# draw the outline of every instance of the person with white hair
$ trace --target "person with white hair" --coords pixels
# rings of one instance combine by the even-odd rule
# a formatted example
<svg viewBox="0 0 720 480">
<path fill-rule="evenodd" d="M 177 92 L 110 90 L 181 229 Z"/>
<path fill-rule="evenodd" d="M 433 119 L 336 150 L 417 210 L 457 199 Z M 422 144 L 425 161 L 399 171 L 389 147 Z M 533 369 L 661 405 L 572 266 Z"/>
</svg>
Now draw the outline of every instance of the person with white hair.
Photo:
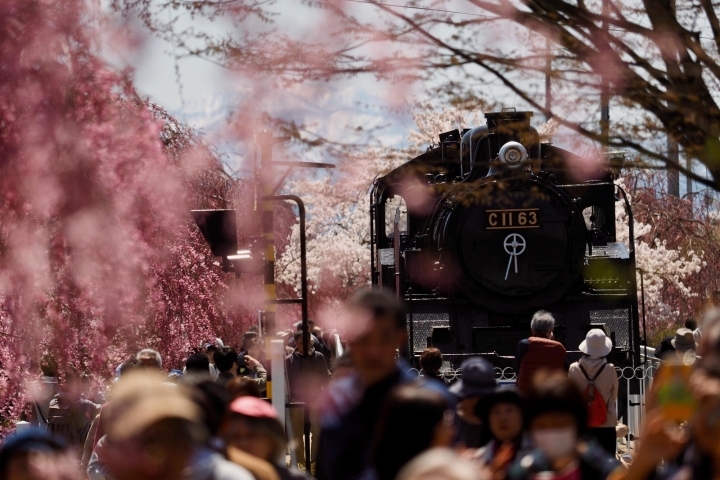
<svg viewBox="0 0 720 480">
<path fill-rule="evenodd" d="M 162 358 L 159 352 L 153 349 L 146 348 L 139 351 L 136 355 L 136 359 L 146 368 L 154 368 L 161 371 L 163 365 Z"/>
<path fill-rule="evenodd" d="M 532 383 L 533 375 L 543 369 L 568 369 L 566 348 L 559 342 L 555 341 L 553 333 L 555 325 L 555 320 L 551 313 L 540 309 L 533 316 L 531 322 L 531 337 L 521 340 L 517 345 L 514 363 L 514 369 L 517 379 L 517 387 L 521 393 L 525 393 Z"/>
</svg>

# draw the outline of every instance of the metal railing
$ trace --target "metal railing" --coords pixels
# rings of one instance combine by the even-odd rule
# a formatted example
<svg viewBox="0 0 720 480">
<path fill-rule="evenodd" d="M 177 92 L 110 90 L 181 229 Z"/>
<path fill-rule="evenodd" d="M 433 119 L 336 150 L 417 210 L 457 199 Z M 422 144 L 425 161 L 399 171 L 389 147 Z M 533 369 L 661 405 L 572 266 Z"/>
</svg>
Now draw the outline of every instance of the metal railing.
<svg viewBox="0 0 720 480">
<path fill-rule="evenodd" d="M 628 426 L 628 433 L 624 439 L 628 449 L 633 449 L 634 441 L 640 437 L 640 430 L 645 414 L 647 396 L 650 390 L 655 373 L 660 365 L 660 360 L 655 357 L 655 348 L 641 346 L 640 355 L 642 364 L 637 367 L 626 367 L 622 368 L 616 367 L 619 382 L 624 382 L 627 394 L 624 398 L 618 397 L 618 404 L 624 401 L 624 410 L 627 414 L 627 418 L 620 419 Z"/>
<path fill-rule="evenodd" d="M 512 367 L 504 367 L 506 368 L 495 367 L 494 369 L 497 382 L 502 383 L 510 382 L 514 383 L 516 379 L 516 376 Z M 442 379 L 452 383 L 462 377 L 462 368 L 455 369 L 451 368 L 444 368 L 439 372 Z M 424 377 L 424 371 L 412 368 L 409 371 L 420 377 Z"/>
</svg>

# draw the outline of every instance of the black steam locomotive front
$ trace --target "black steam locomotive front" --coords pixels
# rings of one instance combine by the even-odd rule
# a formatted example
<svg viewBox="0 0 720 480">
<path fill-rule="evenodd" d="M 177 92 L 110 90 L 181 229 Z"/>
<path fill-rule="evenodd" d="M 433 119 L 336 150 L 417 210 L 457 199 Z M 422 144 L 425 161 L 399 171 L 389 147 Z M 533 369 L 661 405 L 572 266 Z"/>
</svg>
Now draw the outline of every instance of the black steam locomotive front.
<svg viewBox="0 0 720 480">
<path fill-rule="evenodd" d="M 550 310 L 557 320 L 556 338 L 564 342 L 568 350 L 575 350 L 589 328 L 603 328 L 614 339 L 617 352 L 626 356 L 637 348 L 638 329 L 634 255 L 615 238 L 616 189 L 609 174 L 593 182 L 573 183 L 565 172 L 567 163 L 583 160 L 560 148 L 540 143 L 537 131 L 530 124 L 531 112 L 506 111 L 486 114 L 487 124 L 463 132 L 453 131 L 441 135 L 440 144 L 377 180 L 373 188 L 371 212 L 373 283 L 393 289 L 410 307 L 410 353 L 418 353 L 431 343 L 459 362 L 465 355 L 482 354 L 493 358 L 500 364 L 513 354 L 517 340 L 528 336 L 531 315 L 538 309 Z"/>
</svg>

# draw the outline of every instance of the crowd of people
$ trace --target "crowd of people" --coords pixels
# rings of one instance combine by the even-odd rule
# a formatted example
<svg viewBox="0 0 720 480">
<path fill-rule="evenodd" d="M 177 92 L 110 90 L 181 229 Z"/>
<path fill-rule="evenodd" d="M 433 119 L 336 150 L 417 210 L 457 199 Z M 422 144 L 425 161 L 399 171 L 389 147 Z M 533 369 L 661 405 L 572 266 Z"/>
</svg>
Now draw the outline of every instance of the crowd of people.
<svg viewBox="0 0 720 480">
<path fill-rule="evenodd" d="M 419 378 L 397 353 L 407 342 L 406 312 L 401 302 L 381 290 L 362 289 L 344 305 L 351 327 L 342 340 L 348 352 L 338 357 L 334 344 L 339 340 L 312 323 L 306 334 L 300 324 L 275 336 L 285 341 L 288 403 L 286 423 L 267 399 L 269 364 L 258 330 L 249 330 L 234 349 L 217 339 L 188 356 L 182 368 L 167 369 L 158 351 L 145 348 L 119 366 L 108 389 L 96 388 L 74 369 L 61 370 L 50 355 L 42 358 L 38 380 L 31 392 L 30 417 L 4 439 L 0 452 L 0 480 L 32 479 L 149 480 L 285 480 L 290 479 L 347 480 L 480 480 L 720 479 L 720 335 L 720 313 L 713 309 L 704 317 L 696 338 L 680 330 L 670 343 L 676 353 L 661 366 L 648 399 L 647 419 L 630 455 L 618 455 L 618 380 L 615 368 L 608 360 L 614 345 L 602 329 L 591 329 L 577 348 L 583 356 L 570 364 L 565 347 L 553 337 L 555 322 L 550 312 L 538 311 L 530 321 L 531 336 L 518 344 L 515 358 L 516 386 L 498 385 L 494 367 L 482 357 L 470 357 L 461 364 L 462 376 L 451 384 L 442 376 L 443 353 L 431 346 L 419 358 L 422 374 Z"/>
</svg>

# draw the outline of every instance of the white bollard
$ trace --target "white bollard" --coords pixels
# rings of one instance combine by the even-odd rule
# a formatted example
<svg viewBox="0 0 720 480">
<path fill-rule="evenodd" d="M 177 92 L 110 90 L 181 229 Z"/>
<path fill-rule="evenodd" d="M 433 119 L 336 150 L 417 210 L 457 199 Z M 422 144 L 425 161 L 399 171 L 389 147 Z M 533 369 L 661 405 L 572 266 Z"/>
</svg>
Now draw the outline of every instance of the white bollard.
<svg viewBox="0 0 720 480">
<path fill-rule="evenodd" d="M 281 425 L 285 425 L 286 411 L 286 399 L 287 395 L 285 377 L 286 379 L 285 348 L 282 340 L 271 340 L 271 366 L 272 388 L 272 406 L 276 409 Z"/>
<path fill-rule="evenodd" d="M 16 429 L 16 431 L 19 432 L 23 431 L 23 430 L 31 428 L 31 423 L 26 421 L 18 421 L 15 423 Z"/>
</svg>

